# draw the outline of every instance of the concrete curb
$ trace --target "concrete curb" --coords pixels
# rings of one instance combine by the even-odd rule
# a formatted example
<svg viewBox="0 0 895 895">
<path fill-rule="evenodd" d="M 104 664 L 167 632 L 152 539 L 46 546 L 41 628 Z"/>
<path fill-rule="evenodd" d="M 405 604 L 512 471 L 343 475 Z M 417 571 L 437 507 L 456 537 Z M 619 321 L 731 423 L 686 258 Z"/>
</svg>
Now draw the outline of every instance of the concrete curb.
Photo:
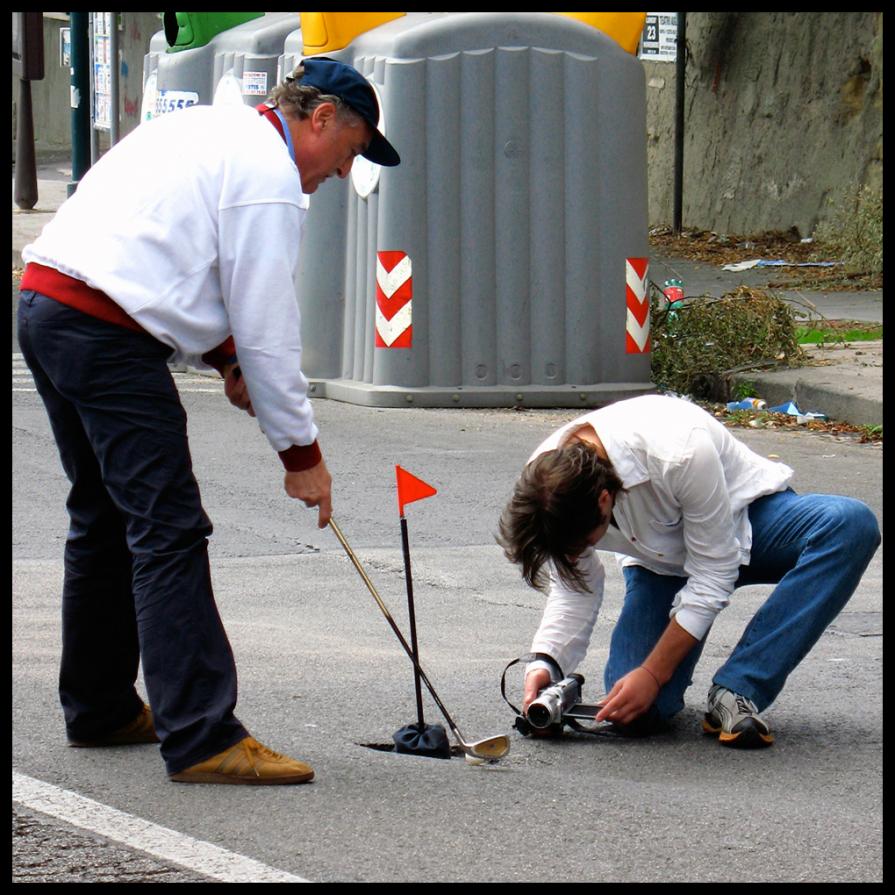
<svg viewBox="0 0 895 895">
<path fill-rule="evenodd" d="M 876 426 L 883 424 L 882 389 L 882 341 L 862 343 L 858 342 L 807 349 L 809 366 L 768 371 L 741 372 L 732 377 L 733 384 L 750 384 L 755 395 L 772 407 L 792 400 L 802 412 L 818 412 L 826 414 L 830 419 L 858 425 Z"/>
</svg>

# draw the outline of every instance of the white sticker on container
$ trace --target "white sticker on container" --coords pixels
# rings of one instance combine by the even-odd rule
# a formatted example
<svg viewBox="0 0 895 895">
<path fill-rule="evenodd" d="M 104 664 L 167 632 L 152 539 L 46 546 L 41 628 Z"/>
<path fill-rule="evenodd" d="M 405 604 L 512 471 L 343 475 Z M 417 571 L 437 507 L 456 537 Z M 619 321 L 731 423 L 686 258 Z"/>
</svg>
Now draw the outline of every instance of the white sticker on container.
<svg viewBox="0 0 895 895">
<path fill-rule="evenodd" d="M 268 77 L 267 72 L 261 71 L 244 71 L 242 77 L 242 91 L 244 95 L 250 95 L 267 96 L 268 90 L 267 86 L 268 82 Z"/>
<path fill-rule="evenodd" d="M 177 90 L 167 90 L 163 89 L 158 91 L 155 114 L 158 115 L 164 114 L 196 104 L 199 102 L 198 92 Z"/>
</svg>

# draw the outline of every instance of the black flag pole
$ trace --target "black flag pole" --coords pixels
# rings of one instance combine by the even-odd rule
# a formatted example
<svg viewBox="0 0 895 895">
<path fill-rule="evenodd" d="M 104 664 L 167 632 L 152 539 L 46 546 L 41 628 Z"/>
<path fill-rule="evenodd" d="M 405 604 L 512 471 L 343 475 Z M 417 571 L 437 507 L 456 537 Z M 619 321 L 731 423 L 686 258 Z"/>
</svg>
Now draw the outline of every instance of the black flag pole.
<svg viewBox="0 0 895 895">
<path fill-rule="evenodd" d="M 400 519 L 411 638 L 410 652 L 414 667 L 414 676 L 418 723 L 404 726 L 393 737 L 398 752 L 450 759 L 450 747 L 444 727 L 436 724 L 426 725 L 424 718 L 421 685 L 422 674 L 420 668 L 410 556 L 408 526 L 404 511 L 405 504 L 431 496 L 438 492 L 434 488 L 396 464 L 396 474 L 398 505 Z"/>
<path fill-rule="evenodd" d="M 415 691 L 417 707 L 418 723 L 421 730 L 425 727 L 422 699 L 421 683 L 419 671 L 419 657 L 414 604 L 411 566 L 410 557 L 408 529 L 406 517 L 402 515 L 400 520 L 408 605 L 408 609 L 411 639 L 411 646 L 414 662 Z"/>
</svg>

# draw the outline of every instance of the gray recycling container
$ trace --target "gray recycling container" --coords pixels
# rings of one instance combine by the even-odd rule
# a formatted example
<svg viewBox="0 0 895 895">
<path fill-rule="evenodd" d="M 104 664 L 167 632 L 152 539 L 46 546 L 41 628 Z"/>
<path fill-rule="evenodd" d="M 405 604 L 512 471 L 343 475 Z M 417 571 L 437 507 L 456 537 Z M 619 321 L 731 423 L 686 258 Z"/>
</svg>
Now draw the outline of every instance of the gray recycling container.
<svg viewBox="0 0 895 895">
<path fill-rule="evenodd" d="M 590 25 L 551 13 L 411 13 L 366 32 L 332 56 L 354 65 L 374 83 L 383 108 L 385 133 L 401 154 L 401 166 L 381 169 L 357 159 L 350 179 L 326 182 L 311 199 L 297 288 L 303 321 L 304 367 L 315 394 L 371 406 L 596 406 L 651 390 L 646 284 L 648 269 L 645 79 L 641 61 Z M 300 32 L 293 32 L 284 46 L 281 76 L 300 61 Z"/>
<path fill-rule="evenodd" d="M 227 29 L 217 34 L 206 44 L 170 53 L 164 30 L 153 35 L 144 62 L 143 80 L 144 100 L 143 119 L 193 104 L 209 104 L 222 100 L 253 105 L 263 101 L 277 82 L 279 62 L 287 35 L 296 29 L 299 22 L 298 13 L 270 13 Z"/>
</svg>

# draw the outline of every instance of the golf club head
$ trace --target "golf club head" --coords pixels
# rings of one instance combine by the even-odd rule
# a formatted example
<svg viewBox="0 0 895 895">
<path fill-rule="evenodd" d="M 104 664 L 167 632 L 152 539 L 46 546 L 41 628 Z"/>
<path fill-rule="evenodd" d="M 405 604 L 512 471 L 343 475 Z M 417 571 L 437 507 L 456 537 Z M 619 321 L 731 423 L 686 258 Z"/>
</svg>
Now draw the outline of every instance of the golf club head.
<svg viewBox="0 0 895 895">
<path fill-rule="evenodd" d="M 464 744 L 464 751 L 473 756 L 488 761 L 496 761 L 504 757 L 508 752 L 510 748 L 510 738 L 506 735 L 499 735 L 472 743 Z"/>
</svg>

